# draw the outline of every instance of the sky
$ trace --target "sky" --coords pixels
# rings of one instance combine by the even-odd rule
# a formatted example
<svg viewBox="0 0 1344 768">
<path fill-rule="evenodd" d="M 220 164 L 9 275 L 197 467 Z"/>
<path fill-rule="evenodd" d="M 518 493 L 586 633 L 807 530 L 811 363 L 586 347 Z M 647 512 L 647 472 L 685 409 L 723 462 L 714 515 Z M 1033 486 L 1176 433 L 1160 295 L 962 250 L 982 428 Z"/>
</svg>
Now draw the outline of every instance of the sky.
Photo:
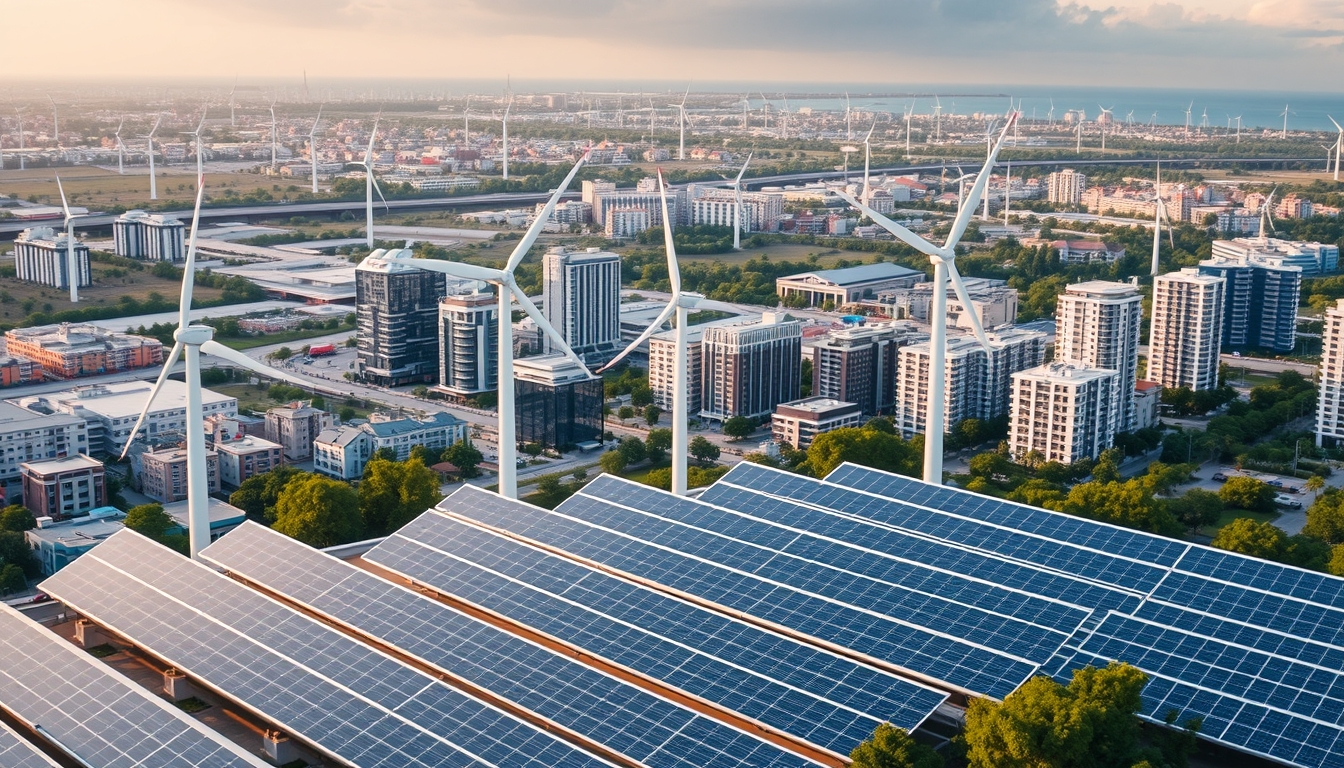
<svg viewBox="0 0 1344 768">
<path fill-rule="evenodd" d="M 8 79 L 92 83 L 108 81 L 301 82 L 304 70 L 313 84 L 355 78 L 445 81 L 511 76 L 516 90 L 569 78 L 610 83 L 746 81 L 768 83 L 843 83 L 1127 86 L 1340 92 L 1344 65 L 1344 3 L 1339 0 L 931 0 L 62 0 L 58 8 L 29 0 L 0 0 L 0 47 L 4 48 Z"/>
</svg>

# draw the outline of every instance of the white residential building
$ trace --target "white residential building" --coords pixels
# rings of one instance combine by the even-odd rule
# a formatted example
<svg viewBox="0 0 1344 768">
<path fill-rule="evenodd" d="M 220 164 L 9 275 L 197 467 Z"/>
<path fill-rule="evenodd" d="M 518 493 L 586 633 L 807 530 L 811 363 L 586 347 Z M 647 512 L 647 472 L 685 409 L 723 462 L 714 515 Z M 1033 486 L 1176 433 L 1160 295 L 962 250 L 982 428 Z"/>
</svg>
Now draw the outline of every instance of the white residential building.
<svg viewBox="0 0 1344 768">
<path fill-rule="evenodd" d="M 818 396 L 780 404 L 772 416 L 772 436 L 776 443 L 788 443 L 797 449 L 806 449 L 818 435 L 840 428 L 859 426 L 864 418 L 859 405 L 822 396 Z"/>
<path fill-rule="evenodd" d="M 0 505 L 21 495 L 20 465 L 27 462 L 66 457 L 90 451 L 85 420 L 72 415 L 38 413 L 8 402 L 0 402 Z"/>
<path fill-rule="evenodd" d="M 1047 194 L 1048 201 L 1052 203 L 1077 204 L 1081 202 L 1082 194 L 1086 187 L 1086 176 L 1071 169 L 1065 169 L 1060 171 L 1049 174 L 1047 178 L 1048 189 Z"/>
<path fill-rule="evenodd" d="M 616 239 L 632 238 L 651 227 L 651 217 L 648 209 L 635 207 L 613 209 L 607 213 L 604 231 L 606 238 Z"/>
<path fill-rule="evenodd" d="M 439 386 L 451 394 L 465 397 L 495 389 L 497 385 L 498 303 L 495 293 L 474 292 L 466 295 L 449 295 L 441 300 L 439 306 L 439 341 L 442 352 L 440 357 Z"/>
<path fill-rule="evenodd" d="M 149 213 L 139 209 L 126 212 L 113 221 L 114 246 L 116 254 L 120 256 L 151 261 L 180 261 L 185 259 L 185 224 L 177 219 Z"/>
<path fill-rule="evenodd" d="M 1223 317 L 1224 278 L 1201 274 L 1198 268 L 1186 268 L 1178 272 L 1158 276 L 1154 282 L 1153 319 L 1150 334 L 1150 348 L 1146 379 L 1157 382 L 1166 388 L 1188 387 L 1196 390 L 1217 388 Z"/>
<path fill-rule="evenodd" d="M 444 412 L 438 412 L 424 418 L 389 419 L 375 413 L 369 422 L 357 425 L 345 425 L 321 431 L 313 445 L 315 471 L 348 480 L 360 478 L 369 460 L 376 451 L 386 448 L 395 451 L 397 461 L 407 460 L 415 446 L 423 446 L 433 452 L 437 452 L 469 437 L 467 423 Z"/>
<path fill-rule="evenodd" d="M 967 418 L 991 419 L 1007 413 L 1011 391 L 1011 375 L 1017 372 L 1043 363 L 1047 336 L 1044 332 L 1018 328 L 1009 328 L 987 334 L 996 348 L 988 354 L 974 336 L 952 336 L 947 339 L 944 396 L 945 422 L 948 429 Z M 929 391 L 930 341 L 900 347 L 897 374 L 895 413 L 896 426 L 907 438 L 925 431 Z"/>
<path fill-rule="evenodd" d="M 962 278 L 975 314 L 985 329 L 1015 323 L 1019 305 L 1019 292 L 1002 280 L 983 278 Z M 895 319 L 910 318 L 929 323 L 929 313 L 932 302 L 933 286 L 932 282 L 923 282 L 909 287 L 879 294 L 877 301 Z M 947 290 L 947 317 L 950 326 L 969 330 L 973 328 L 971 315 L 963 306 L 953 287 L 948 285 Z"/>
<path fill-rule="evenodd" d="M 1040 453 L 1045 460 L 1069 464 L 1083 458 L 1096 458 L 1113 443 L 1121 419 L 1123 395 L 1133 389 L 1115 369 L 1096 368 L 1081 364 L 1055 362 L 1013 374 L 1010 413 L 1009 451 L 1019 460 L 1032 450 Z"/>
<path fill-rule="evenodd" d="M 1340 299 L 1335 306 L 1325 311 L 1322 341 L 1322 354 L 1317 412 L 1316 443 L 1318 447 L 1333 447 L 1344 443 L 1344 299 Z"/>
<path fill-rule="evenodd" d="M 621 259 L 619 255 L 593 247 L 580 252 L 558 247 L 546 252 L 543 261 L 544 290 L 543 309 L 545 317 L 578 355 L 591 364 L 610 360 L 621 349 L 620 314 Z"/>
<path fill-rule="evenodd" d="M 49 227 L 37 227 L 23 230 L 14 242 L 14 250 L 16 275 L 19 280 L 50 286 L 59 289 L 68 289 L 70 285 L 67 262 L 68 253 L 67 236 L 63 231 L 59 233 Z M 92 279 L 88 247 L 76 239 L 74 248 L 77 285 L 82 288 L 91 285 Z"/>
<path fill-rule="evenodd" d="M 1057 301 L 1055 353 L 1055 361 L 1118 371 L 1121 382 L 1126 383 L 1128 394 L 1122 395 L 1122 413 L 1118 431 L 1124 432 L 1136 429 L 1133 391 L 1136 383 L 1142 318 L 1142 297 L 1135 282 L 1115 282 L 1098 280 L 1069 285 Z"/>
<path fill-rule="evenodd" d="M 735 416 L 759 418 L 769 415 L 779 403 L 797 400 L 800 391 L 802 327 L 800 323 L 783 313 L 764 312 L 759 322 L 706 328 L 704 332 L 702 347 L 701 417 L 720 422 Z"/>
</svg>

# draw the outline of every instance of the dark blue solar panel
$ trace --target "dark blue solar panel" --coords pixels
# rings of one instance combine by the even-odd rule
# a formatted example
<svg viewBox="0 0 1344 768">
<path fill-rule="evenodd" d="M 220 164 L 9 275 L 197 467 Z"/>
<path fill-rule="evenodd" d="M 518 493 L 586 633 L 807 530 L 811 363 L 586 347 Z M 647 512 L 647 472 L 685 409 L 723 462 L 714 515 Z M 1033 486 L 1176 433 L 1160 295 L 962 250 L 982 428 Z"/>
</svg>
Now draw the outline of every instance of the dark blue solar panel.
<svg viewBox="0 0 1344 768">
<path fill-rule="evenodd" d="M 411 766 L 514 766 L 537 768 L 562 764 L 590 768 L 607 764 L 526 723 L 485 704 L 165 548 L 128 530 L 119 532 L 45 582 L 43 589 L 143 648 L 320 749 L 353 765 L 392 768 Z"/>
<path fill-rule="evenodd" d="M 813 764 L 758 738 L 731 728 L 618 679 L 357 568 L 264 527 L 250 523 L 221 538 L 203 553 L 204 559 L 368 635 L 522 707 L 644 765 L 689 768 L 716 766 L 804 766 Z M 693 764 L 684 755 L 667 749 L 672 736 L 696 726 L 708 734 Z"/>
<path fill-rule="evenodd" d="M 991 555 L 963 544 L 954 545 L 859 518 L 804 506 L 789 500 L 800 496 L 772 491 L 773 495 L 720 482 L 697 500 L 763 521 L 845 544 L 844 548 L 808 546 L 805 539 L 797 548 L 808 547 L 806 556 L 851 570 L 869 560 L 855 555 L 855 549 L 872 550 L 898 559 L 1039 596 L 1048 596 L 1084 609 L 1083 613 L 1044 606 L 1041 614 L 1030 617 L 1022 613 L 1033 605 L 1027 600 L 1010 612 L 995 604 L 982 607 L 1071 631 L 1093 610 L 1123 610 L 1138 604 L 1140 597 L 1053 571 Z M 585 487 L 585 494 L 655 511 L 662 516 L 694 523 L 700 517 L 692 502 L 668 502 L 650 487 L 604 475 Z M 864 572 L 877 578 L 932 590 L 941 595 L 965 595 L 968 591 L 956 584 L 940 583 L 917 568 L 903 573 L 887 565 Z M 971 589 L 965 602 L 977 605 L 988 596 Z"/>
<path fill-rule="evenodd" d="M 2 722 L 0 722 L 0 766 L 7 768 L 59 768 L 58 764 L 53 761 L 31 744 L 22 738 Z"/>
<path fill-rule="evenodd" d="M 1159 566 L 1170 566 L 1178 560 L 1188 546 L 1181 542 L 1019 504 L 981 496 L 957 489 L 930 485 L 923 482 L 846 463 L 827 476 L 826 482 L 875 494 L 882 497 L 934 508 L 948 514 L 979 520 L 1017 530 Z M 733 470 L 748 476 L 766 468 L 741 464 Z M 1132 577 L 1123 583 L 1144 584 L 1144 579 Z"/>
<path fill-rule="evenodd" d="M 152 765 L 167 768 L 264 768 L 264 763 L 55 634 L 6 605 L 0 604 L 0 708 L 28 727 L 38 725 L 89 764 L 103 768 L 139 768 Z M 20 758 L 26 745 L 12 742 L 6 747 L 0 738 L 0 766 L 35 765 L 47 768 L 53 763 L 37 762 L 33 754 Z M 0 735 L 18 739 L 9 730 L 0 730 Z"/>
<path fill-rule="evenodd" d="M 892 675 L 555 556 L 507 538 L 434 513 L 427 513 L 365 555 L 365 559 L 539 630 L 591 653 L 671 684 L 703 699 L 731 707 L 744 715 L 838 753 L 847 754 L 883 721 L 912 731 L 946 699 L 946 694 L 906 682 Z"/>
<path fill-rule="evenodd" d="M 1344 582 L 1336 577 L 1206 547 L 1192 547 L 1177 565 L 1180 570 L 1261 590 L 1344 610 Z"/>
<path fill-rule="evenodd" d="M 1286 634 L 1344 647 L 1344 611 L 1326 608 L 1322 606 L 1228 583 L 1177 572 L 1172 574 L 1152 596 L 1156 599 L 1192 610 L 1210 614 Z"/>
<path fill-rule="evenodd" d="M 633 532 L 617 533 L 568 515 L 498 502 L 495 495 L 467 486 L 455 493 L 439 507 L 493 527 L 497 527 L 718 604 L 965 689 L 1001 698 L 1030 676 L 1037 666 L 972 644 L 993 639 L 985 629 L 973 628 L 962 640 L 951 628 L 959 618 L 952 614 L 940 626 L 947 629 L 946 634 L 910 624 L 904 616 L 883 615 L 872 608 L 885 608 L 873 594 L 857 594 L 855 606 L 752 574 L 778 557 L 757 547 L 709 537 L 713 547 L 695 547 L 702 552 L 737 564 L 732 568 L 674 550 L 672 544 L 694 546 L 707 538 L 701 534 L 691 535 L 662 520 L 633 528 Z M 566 502 L 565 512 L 583 512 L 598 517 L 615 517 L 622 511 L 596 499 L 576 497 Z M 1002 626 L 1018 625 L 1024 643 L 1039 642 L 1042 629 L 1004 620 Z M 818 585 L 835 592 L 835 583 Z M 778 566 L 764 569 L 781 576 Z"/>
</svg>

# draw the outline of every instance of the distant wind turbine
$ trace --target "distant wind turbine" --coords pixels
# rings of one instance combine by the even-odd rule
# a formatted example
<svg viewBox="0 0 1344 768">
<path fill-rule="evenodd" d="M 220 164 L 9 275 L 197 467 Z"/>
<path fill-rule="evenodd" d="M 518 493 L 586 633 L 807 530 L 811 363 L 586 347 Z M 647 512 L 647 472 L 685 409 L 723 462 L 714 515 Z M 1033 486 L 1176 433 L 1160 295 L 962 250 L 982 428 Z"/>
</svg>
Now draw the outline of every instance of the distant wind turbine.
<svg viewBox="0 0 1344 768">
<path fill-rule="evenodd" d="M 60 141 L 58 115 L 58 111 L 56 103 L 49 93 L 48 98 L 51 103 L 53 111 L 53 137 L 55 140 L 58 148 L 61 146 Z"/>
<path fill-rule="evenodd" d="M 319 105 L 319 109 L 312 128 L 309 134 L 309 146 L 311 166 L 311 174 L 312 194 L 317 195 L 319 191 L 318 186 L 318 150 L 316 144 L 316 136 L 322 113 L 323 105 Z"/>
<path fill-rule="evenodd" d="M 156 121 L 150 132 L 142 138 L 147 139 L 149 164 L 150 200 L 157 200 L 157 192 L 154 157 L 154 143 L 153 138 L 161 123 L 162 115 L 156 115 Z"/>
<path fill-rule="evenodd" d="M 682 162 L 685 158 L 685 137 L 687 117 L 685 105 L 689 95 L 690 86 L 689 82 L 687 88 L 680 103 L 676 104 L 669 104 L 670 107 L 674 107 L 678 110 L 679 130 L 679 145 L 678 160 Z"/>
<path fill-rule="evenodd" d="M 1155 186 L 1155 207 L 1154 234 L 1150 275 L 1156 277 L 1159 272 L 1160 242 L 1162 222 L 1166 221 L 1168 225 L 1168 232 L 1172 247 L 1174 251 L 1174 237 L 1162 193 L 1161 185 L 1160 162 L 1157 162 L 1157 168 Z"/>
<path fill-rule="evenodd" d="M 513 100 L 512 94 L 510 95 L 506 104 L 502 119 L 502 177 L 505 182 L 509 177 L 509 158 L 508 135 L 507 123 Z"/>
<path fill-rule="evenodd" d="M 747 158 L 732 185 L 734 196 L 734 250 L 741 250 L 740 237 L 742 226 L 745 220 L 742 196 L 742 180 L 753 154 L 749 153 Z M 664 227 L 668 226 L 669 222 L 664 218 Z"/>
<path fill-rule="evenodd" d="M 374 175 L 373 162 L 373 151 L 378 123 L 376 118 L 370 137 L 364 160 L 361 164 L 366 170 L 366 244 L 371 250 L 374 246 L 373 203 L 373 193 L 376 189 L 379 196 L 383 200 L 386 210 L 387 206 L 386 200 L 377 183 Z"/>
<path fill-rule="evenodd" d="M 194 137 L 195 145 L 197 164 L 197 174 L 198 178 L 203 178 L 203 151 L 201 135 L 208 110 L 208 106 L 203 108 L 201 119 L 195 131 L 187 133 Z"/>
<path fill-rule="evenodd" d="M 61 182 L 58 175 L 57 181 L 62 203 L 67 244 L 66 265 L 66 275 L 72 304 L 78 303 L 78 287 L 80 279 L 80 271 L 77 264 L 73 220 L 87 216 L 87 214 L 76 215 L 72 214 L 68 205 Z"/>
<path fill-rule="evenodd" d="M 124 116 L 119 123 L 119 125 L 114 135 L 118 152 L 118 171 L 119 175 L 124 175 L 124 166 L 125 146 L 121 137 L 121 131 L 124 125 Z"/>
<path fill-rule="evenodd" d="M 1334 181 L 1340 181 L 1340 156 L 1342 151 L 1344 151 L 1344 127 L 1341 127 L 1339 123 L 1335 121 L 1333 117 L 1328 115 L 1329 119 L 1336 128 L 1338 132 L 1338 136 L 1334 146 Z"/>
</svg>

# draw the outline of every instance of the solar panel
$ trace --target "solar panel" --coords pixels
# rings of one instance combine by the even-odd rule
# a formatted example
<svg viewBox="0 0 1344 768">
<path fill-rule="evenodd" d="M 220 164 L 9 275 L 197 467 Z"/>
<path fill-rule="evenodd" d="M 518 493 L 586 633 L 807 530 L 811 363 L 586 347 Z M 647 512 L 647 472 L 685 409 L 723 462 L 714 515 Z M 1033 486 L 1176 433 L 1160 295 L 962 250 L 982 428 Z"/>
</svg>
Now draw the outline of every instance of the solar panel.
<svg viewBox="0 0 1344 768">
<path fill-rule="evenodd" d="M 528 710 L 643 765 L 667 768 L 730 766 L 807 766 L 815 763 L 626 682 L 355 567 L 262 526 L 250 522 L 224 536 L 204 551 L 203 558 L 428 664 Z M 704 734 L 692 745 L 692 732 Z"/>
<path fill-rule="evenodd" d="M 0 606 L 0 707 L 28 727 L 39 726 L 85 762 L 103 768 L 134 768 L 150 765 L 168 768 L 264 768 L 264 763 L 55 634 L 6 605 Z M 10 753 L 21 754 L 22 746 L 4 746 L 0 738 L 0 766 L 12 766 Z M 33 757 L 32 765 L 49 766 Z M 17 738 L 11 731 L 0 735 Z"/>
<path fill-rule="evenodd" d="M 333 758 L 357 766 L 375 768 L 422 766 L 579 766 L 585 768 L 608 765 L 549 734 L 364 645 L 127 529 L 109 538 L 42 584 L 44 590 L 149 652 Z"/>
<path fill-rule="evenodd" d="M 609 660 L 845 756 L 884 721 L 913 732 L 947 697 L 942 692 L 916 685 L 887 673 L 624 580 L 430 511 L 364 555 L 364 559 L 536 629 L 586 652 Z"/>
<path fill-rule="evenodd" d="M 0 766 L 7 768 L 59 768 L 59 765 L 0 721 Z"/>
<path fill-rule="evenodd" d="M 955 635 L 956 616 L 948 616 L 942 630 L 933 630 L 878 609 L 880 597 L 875 593 L 848 594 L 857 604 L 800 589 L 774 578 L 779 568 L 766 568 L 770 576 L 753 573 L 776 560 L 776 553 L 760 547 L 676 529 L 675 524 L 657 520 L 636 526 L 638 516 L 604 501 L 580 496 L 573 497 L 553 513 L 523 505 L 502 504 L 495 495 L 466 485 L 439 505 L 441 509 L 572 553 L 604 565 L 834 645 L 867 658 L 891 664 L 966 691 L 1003 697 L 1036 671 L 1036 663 L 996 651 L 978 642 L 989 637 L 983 629 L 968 632 L 968 640 Z M 1021 622 L 1002 620 L 1002 626 L 1016 625 L 1025 644 L 1049 631 Z M 579 515 L 609 520 L 624 515 L 631 524 L 623 532 L 580 519 Z M 712 547 L 698 547 L 704 555 L 683 553 L 676 547 L 695 545 L 697 539 L 712 541 Z M 829 592 L 847 580 L 839 576 L 833 585 L 817 585 Z M 733 563 L 725 566 L 710 557 Z"/>
</svg>

